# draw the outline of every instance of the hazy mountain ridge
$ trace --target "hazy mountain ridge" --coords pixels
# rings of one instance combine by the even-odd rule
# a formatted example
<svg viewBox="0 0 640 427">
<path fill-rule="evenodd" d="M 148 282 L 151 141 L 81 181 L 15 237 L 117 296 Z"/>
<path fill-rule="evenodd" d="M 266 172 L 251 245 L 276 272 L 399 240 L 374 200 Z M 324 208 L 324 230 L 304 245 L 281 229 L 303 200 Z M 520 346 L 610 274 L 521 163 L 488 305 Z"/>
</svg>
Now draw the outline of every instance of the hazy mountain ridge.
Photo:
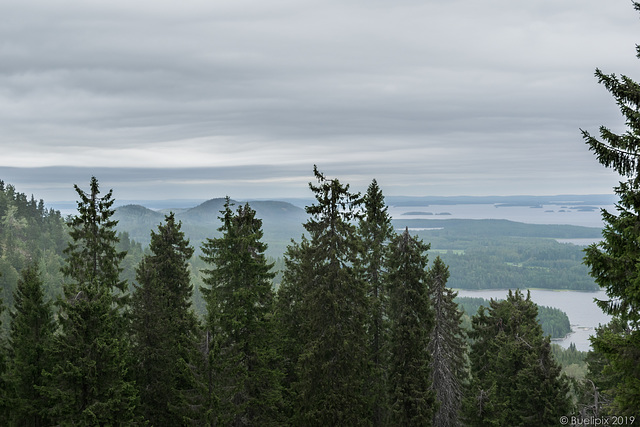
<svg viewBox="0 0 640 427">
<path fill-rule="evenodd" d="M 408 227 L 427 241 L 444 239 L 474 239 L 486 237 L 583 238 L 599 237 L 602 229 L 570 225 L 544 224 L 533 224 L 497 219 L 417 219 L 400 217 L 393 219 L 394 228 L 401 230 Z M 149 243 L 151 230 L 155 230 L 169 212 L 174 212 L 177 220 L 181 221 L 184 232 L 190 238 L 192 245 L 198 247 L 206 238 L 217 237 L 220 224 L 220 211 L 224 209 L 225 198 L 214 198 L 189 208 L 172 208 L 153 210 L 138 204 L 131 204 L 118 207 L 114 218 L 119 221 L 118 230 L 127 232 L 131 238 L 141 243 L 145 246 Z M 264 241 L 268 243 L 270 256 L 281 256 L 292 239 L 298 240 L 304 232 L 303 223 L 309 218 L 303 209 L 287 201 L 271 200 L 240 201 L 230 200 L 234 207 L 248 203 L 256 212 L 256 216 L 263 220 Z M 500 198 L 503 202 L 536 203 L 541 199 L 515 196 Z M 405 202 L 418 203 L 422 200 L 433 202 L 433 198 L 402 198 Z M 592 203 L 596 199 L 603 201 L 602 196 L 583 196 L 584 203 Z M 487 201 L 489 198 L 464 197 L 451 199 L 462 200 Z M 545 199 L 555 198 L 567 200 L 573 196 L 550 196 Z M 431 230 L 426 233 L 420 230 Z M 392 197 L 394 202 L 400 202 Z M 495 202 L 497 198 L 490 198 Z"/>
<path fill-rule="evenodd" d="M 224 208 L 225 198 L 213 198 L 191 208 L 172 208 L 156 211 L 138 204 L 123 205 L 117 208 L 114 218 L 119 221 L 117 229 L 122 232 L 127 232 L 131 238 L 141 243 L 145 246 L 149 243 L 151 230 L 155 230 L 169 212 L 174 212 L 177 220 L 182 222 L 182 229 L 193 245 L 197 247 L 207 238 L 216 237 L 220 234 L 217 230 L 221 223 L 219 216 Z M 256 212 L 256 216 L 263 220 L 264 239 L 269 245 L 269 253 L 278 256 L 282 254 L 292 238 L 300 236 L 304 230 L 302 225 L 308 217 L 304 210 L 287 202 L 275 201 L 250 201 L 250 205 Z M 242 201 L 230 200 L 234 210 L 239 206 L 247 203 Z"/>
</svg>

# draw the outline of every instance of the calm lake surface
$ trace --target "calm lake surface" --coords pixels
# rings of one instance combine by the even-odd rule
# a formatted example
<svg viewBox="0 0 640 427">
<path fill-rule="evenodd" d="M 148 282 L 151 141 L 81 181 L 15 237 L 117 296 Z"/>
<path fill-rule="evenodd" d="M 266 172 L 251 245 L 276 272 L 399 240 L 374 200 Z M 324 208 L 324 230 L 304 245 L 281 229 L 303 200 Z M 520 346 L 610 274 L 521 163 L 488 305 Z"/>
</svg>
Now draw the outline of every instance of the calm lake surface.
<svg viewBox="0 0 640 427">
<path fill-rule="evenodd" d="M 594 298 L 603 300 L 607 299 L 604 291 L 593 292 L 544 290 L 534 289 L 530 291 L 532 300 L 538 305 L 554 307 L 566 312 L 569 318 L 573 332 L 564 339 L 553 341 L 566 349 L 573 342 L 579 351 L 588 351 L 590 347 L 589 336 L 595 333 L 594 329 L 601 324 L 607 324 L 610 320 L 610 316 L 604 314 L 594 302 Z M 505 299 L 509 290 L 467 290 L 457 289 L 458 296 L 491 299 Z"/>
<path fill-rule="evenodd" d="M 568 203 L 560 205 L 551 204 L 538 207 L 518 206 L 502 206 L 495 204 L 467 204 L 445 205 L 413 206 L 389 206 L 389 213 L 393 218 L 414 219 L 503 219 L 519 222 L 535 224 L 565 224 L 599 228 L 603 226 L 600 209 L 604 207 L 611 212 L 616 212 L 614 205 L 599 205 L 590 210 L 580 210 Z"/>
</svg>

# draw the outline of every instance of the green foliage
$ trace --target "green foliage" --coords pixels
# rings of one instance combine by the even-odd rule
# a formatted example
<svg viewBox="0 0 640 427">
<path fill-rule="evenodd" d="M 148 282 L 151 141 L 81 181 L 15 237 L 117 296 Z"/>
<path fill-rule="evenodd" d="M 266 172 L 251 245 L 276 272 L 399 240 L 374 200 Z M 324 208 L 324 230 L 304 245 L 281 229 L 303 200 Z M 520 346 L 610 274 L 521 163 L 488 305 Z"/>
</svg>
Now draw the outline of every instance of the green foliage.
<svg viewBox="0 0 640 427">
<path fill-rule="evenodd" d="M 538 310 L 537 319 L 542 328 L 544 335 L 552 338 L 563 338 L 572 331 L 569 319 L 566 313 L 556 308 L 544 306 L 537 306 Z M 489 307 L 490 301 L 483 298 L 471 297 L 456 297 L 456 301 L 467 315 L 471 316 L 476 313 L 481 306 Z"/>
<path fill-rule="evenodd" d="M 275 314 L 278 327 L 278 352 L 282 358 L 281 364 L 284 376 L 283 381 L 283 396 L 285 413 L 288 419 L 293 419 L 299 411 L 299 397 L 295 386 L 299 380 L 298 361 L 308 336 L 305 328 L 301 327 L 306 323 L 304 299 L 305 284 L 310 283 L 312 279 L 312 272 L 308 267 L 312 261 L 312 252 L 309 240 L 303 235 L 300 242 L 292 242 L 288 248 L 284 258 L 285 268 L 283 274 L 282 284 L 278 289 Z"/>
<path fill-rule="evenodd" d="M 53 369 L 46 374 L 50 377 L 49 384 L 44 390 L 52 402 L 48 415 L 58 423 L 65 424 L 78 423 L 86 425 L 133 423 L 137 397 L 135 387 L 128 377 L 129 343 L 126 333 L 126 323 L 121 309 L 126 301 L 125 295 L 126 283 L 119 279 L 120 268 L 119 264 L 126 254 L 116 251 L 115 221 L 111 220 L 113 199 L 111 191 L 103 197 L 99 197 L 98 181 L 92 176 L 89 194 L 75 186 L 79 197 L 78 208 L 79 214 L 70 220 L 72 240 L 64 251 L 67 257 L 63 272 L 70 281 L 64 284 L 64 296 L 58 300 L 60 331 L 53 341 L 55 362 Z"/>
<path fill-rule="evenodd" d="M 61 290 L 62 282 L 62 275 L 59 270 L 62 265 L 62 253 L 68 241 L 66 226 L 59 212 L 52 209 L 45 209 L 43 200 L 37 202 L 33 197 L 29 199 L 25 194 L 17 192 L 13 186 L 6 184 L 0 180 L 0 296 L 10 308 L 13 304 L 13 295 L 22 269 L 36 262 L 43 280 L 45 294 L 48 298 L 52 298 Z M 5 314 L 4 323 L 8 326 L 8 318 Z"/>
<path fill-rule="evenodd" d="M 172 213 L 151 233 L 163 215 L 134 207 L 127 208 L 132 224 L 140 214 L 149 220 L 150 249 L 144 251 L 125 231 L 117 235 L 111 192 L 100 198 L 95 177 L 87 194 L 78 188 L 80 213 L 65 225 L 60 214 L 0 183 L 0 284 L 14 320 L 6 358 L 0 341 L 0 399 L 16 418 L 42 417 L 42 424 L 123 425 L 143 424 L 140 413 L 155 425 L 213 424 L 226 425 L 442 425 L 438 413 L 455 426 L 456 394 L 464 380 L 463 318 L 445 284 L 475 288 L 516 286 L 592 288 L 594 284 L 579 264 L 582 253 L 574 246 L 536 237 L 591 237 L 593 230 L 493 222 L 446 220 L 445 229 L 415 232 L 434 241 L 440 256 L 428 270 L 426 248 L 419 238 L 395 235 L 380 188 L 374 180 L 363 199 L 337 180 L 328 179 L 314 168 L 317 185 L 309 184 L 317 202 L 308 208 L 307 235 L 288 246 L 285 258 L 266 258 L 268 241 L 276 241 L 275 257 L 295 226 L 264 228 L 248 204 L 232 212 L 230 199 L 212 201 L 180 217 L 193 219 L 199 226 L 183 226 Z M 530 321 L 535 307 L 517 295 L 501 303 L 455 298 L 473 314 L 481 304 L 484 322 L 474 318 L 474 375 L 464 412 L 472 423 L 536 425 L 570 412 L 566 398 L 567 386 L 552 355 L 573 378 L 571 394 L 585 413 L 619 413 L 634 388 L 635 351 L 633 302 L 606 306 L 620 313 L 613 323 L 597 330 L 598 351 L 587 355 L 589 373 L 580 352 L 550 347 L 541 334 L 565 335 L 569 319 L 557 309 L 537 308 L 542 331 Z M 292 223 L 305 216 L 286 203 L 258 203 L 271 221 L 284 219 Z M 205 232 L 216 236 L 202 241 L 202 259 L 195 257 L 185 235 Z M 48 297 L 60 293 L 64 275 L 67 279 L 58 302 L 58 330 L 54 333 Z M 206 334 L 202 338 L 192 306 L 206 313 Z M 40 338 L 29 338 L 28 321 L 43 321 Z M 624 232 L 616 231 L 621 239 L 634 237 L 635 224 L 629 215 Z M 211 234 L 215 207 L 222 208 L 222 227 Z M 138 282 L 130 314 L 127 293 L 136 277 Z M 633 297 L 634 281 L 621 290 Z M 276 299 L 272 287 L 283 280 Z M 438 390 L 453 391 L 451 400 Z M 450 348 L 444 358 L 439 348 Z M 484 417 L 477 418 L 480 404 Z"/>
<path fill-rule="evenodd" d="M 609 299 L 597 302 L 600 308 L 618 323 L 617 328 L 602 328 L 592 341 L 593 349 L 605 358 L 610 372 L 620 374 L 620 380 L 610 391 L 614 397 L 613 407 L 617 415 L 635 415 L 640 403 L 640 347 L 640 272 L 637 267 L 640 257 L 638 242 L 640 238 L 640 170 L 639 166 L 640 149 L 640 85 L 625 75 L 606 74 L 597 68 L 595 74 L 599 82 L 611 93 L 626 120 L 627 132 L 616 134 L 606 127 L 601 125 L 599 139 L 583 131 L 583 139 L 602 165 L 612 169 L 625 178 L 613 191 L 620 198 L 616 205 L 617 215 L 604 210 L 602 214 L 605 225 L 602 242 L 589 246 L 585 252 L 585 262 L 598 285 L 605 290 Z M 635 9 L 640 11 L 640 3 L 633 2 Z M 640 46 L 637 46 L 637 55 L 640 59 Z"/>
<path fill-rule="evenodd" d="M 389 369 L 389 389 L 392 425 L 415 426 L 431 425 L 435 407 L 435 393 L 431 386 L 430 355 L 426 350 L 429 343 L 429 338 L 434 325 L 434 315 L 429 301 L 426 265 L 427 263 L 426 251 L 430 248 L 420 240 L 410 236 L 407 229 L 404 233 L 394 238 L 389 245 L 389 256 L 387 262 L 390 307 L 389 314 L 391 329 L 389 348 L 391 362 Z"/>
<path fill-rule="evenodd" d="M 462 399 L 463 387 L 466 383 L 468 375 L 466 359 L 467 352 L 466 335 L 462 327 L 462 312 L 455 301 L 457 293 L 446 287 L 449 276 L 449 269 L 438 256 L 428 273 L 429 297 L 434 313 L 434 326 L 431 332 L 427 349 L 431 357 L 431 380 L 439 405 L 433 417 L 433 426 L 455 426 L 459 424 L 458 417 Z"/>
<path fill-rule="evenodd" d="M 538 306 L 538 314 L 537 318 L 542 328 L 544 335 L 553 338 L 564 338 L 567 334 L 571 333 L 571 327 L 569 319 L 566 313 L 556 308 L 544 306 Z"/>
<path fill-rule="evenodd" d="M 0 421 L 5 421 L 8 417 L 8 406 L 7 385 L 4 376 L 5 374 L 7 358 L 6 357 L 5 340 L 2 334 L 0 334 Z M 5 310 L 4 303 L 0 297 L 0 323 L 2 318 L 2 315 Z"/>
<path fill-rule="evenodd" d="M 202 408 L 197 397 L 198 385 L 196 368 L 199 364 L 200 355 L 198 351 L 199 331 L 197 319 L 191 308 L 191 297 L 193 290 L 190 280 L 188 261 L 194 252 L 172 213 L 165 217 L 165 223 L 158 226 L 158 231 L 151 233 L 150 253 L 143 258 L 137 269 L 137 285 L 132 302 L 132 326 L 134 373 L 140 395 L 141 411 L 146 419 L 153 425 L 182 425 L 186 423 L 197 423 L 202 420 L 198 413 Z"/>
<path fill-rule="evenodd" d="M 469 334 L 474 341 L 471 347 L 470 357 L 472 369 L 472 377 L 469 393 L 465 400 L 465 415 L 469 423 L 475 425 L 515 425 L 526 426 L 555 425 L 560 416 L 569 414 L 570 404 L 568 397 L 569 386 L 557 363 L 553 360 L 549 338 L 543 337 L 542 329 L 536 320 L 537 308 L 528 294 L 526 300 L 520 292 L 509 292 L 506 301 L 491 300 L 488 308 L 482 307 L 472 319 L 473 329 Z"/>
<path fill-rule="evenodd" d="M 404 229 L 407 224 L 412 233 L 431 243 L 433 253 L 439 254 L 445 263 L 450 266 L 452 275 L 448 285 L 454 288 L 475 289 L 504 288 L 540 288 L 594 290 L 598 288 L 582 263 L 583 253 L 577 245 L 557 243 L 554 238 L 600 238 L 601 229 L 563 225 L 526 224 L 503 220 L 471 220 L 453 219 L 409 220 L 401 218 L 392 220 L 393 228 Z M 281 257 L 289 240 L 300 236 L 304 230 L 300 224 L 307 219 L 303 211 L 286 202 L 252 202 L 252 206 L 263 220 L 264 235 L 263 240 L 269 244 L 266 255 L 275 258 Z M 199 246 L 208 237 L 218 237 L 217 232 L 211 232 L 212 227 L 217 226 L 216 215 L 223 205 L 224 199 L 214 199 L 175 215 L 183 222 L 183 229 L 194 245 Z M 149 231 L 161 221 L 162 214 L 142 207 L 129 205 L 118 208 L 116 216 L 121 222 L 117 228 L 121 231 L 128 231 L 131 238 L 144 244 L 148 242 Z M 198 305 L 199 296 L 196 289 L 195 301 Z M 281 280 L 277 278 L 273 281 L 278 285 Z M 196 269 L 205 267 L 194 264 Z"/>
<path fill-rule="evenodd" d="M 217 421 L 223 425 L 276 425 L 280 423 L 281 400 L 280 381 L 281 374 L 277 365 L 275 333 L 273 315 L 274 295 L 272 289 L 272 280 L 275 274 L 271 272 L 273 265 L 267 262 L 264 254 L 268 246 L 262 242 L 262 220 L 255 218 L 256 213 L 248 204 L 239 207 L 235 213 L 231 209 L 231 201 L 227 198 L 222 215 L 221 237 L 207 240 L 202 246 L 202 258 L 211 268 L 204 271 L 206 287 L 202 289 L 207 305 L 207 337 L 211 336 L 213 343 L 208 345 L 210 378 L 210 402 L 217 402 Z"/>
<path fill-rule="evenodd" d="M 388 293 L 384 265 L 386 260 L 387 244 L 395 234 L 387 210 L 382 192 L 376 181 L 372 181 L 363 199 L 364 214 L 358 224 L 358 234 L 361 240 L 360 252 L 357 262 L 357 269 L 361 278 L 367 285 L 367 292 L 369 311 L 367 323 L 369 358 L 372 365 L 372 373 L 368 389 L 372 400 L 372 425 L 377 426 L 385 425 L 389 415 L 386 379 L 386 374 L 388 361 L 386 344 L 388 340 L 389 326 L 386 314 L 388 302 Z"/>
<path fill-rule="evenodd" d="M 588 352 L 585 358 L 587 365 L 587 376 L 578 389 L 578 410 L 586 415 L 592 415 L 596 416 L 604 414 L 613 415 L 619 415 L 619 410 L 615 402 L 619 387 L 625 380 L 625 373 L 615 368 L 610 359 L 604 353 L 595 349 Z M 595 340 L 602 340 L 608 336 L 614 336 L 624 334 L 626 327 L 625 323 L 617 318 L 613 318 L 611 322 L 605 325 L 600 325 L 596 330 L 596 334 L 591 337 L 592 344 Z"/>
<path fill-rule="evenodd" d="M 586 359 L 589 352 L 578 351 L 574 343 L 571 343 L 567 349 L 564 348 L 557 344 L 552 344 L 551 349 L 555 360 L 563 367 L 563 371 L 570 377 L 578 379 L 584 379 L 587 369 Z"/>
<path fill-rule="evenodd" d="M 116 251 L 126 253 L 120 264 L 122 270 L 120 274 L 120 279 L 127 282 L 129 286 L 128 291 L 133 293 L 133 284 L 136 278 L 136 271 L 137 267 L 142 260 L 144 255 L 144 252 L 141 244 L 131 239 L 127 232 L 122 232 L 117 235 L 118 241 L 116 245 Z"/>
<path fill-rule="evenodd" d="M 585 290 L 596 290 L 597 286 L 589 276 L 587 268 L 582 263 L 583 252 L 579 246 L 567 244 L 562 244 L 550 239 L 511 237 L 506 236 L 482 237 L 474 240 L 467 236 L 465 240 L 446 240 L 422 233 L 423 238 L 428 235 L 433 247 L 455 248 L 458 252 L 451 250 L 438 250 L 437 252 L 453 271 L 449 286 L 461 289 L 489 289 L 534 288 Z"/>
<path fill-rule="evenodd" d="M 43 371 L 50 370 L 52 365 L 51 350 L 51 342 L 55 328 L 51 306 L 44 296 L 44 286 L 36 266 L 32 265 L 22 270 L 14 298 L 14 308 L 11 313 L 11 327 L 9 339 L 8 360 L 8 365 L 6 374 L 7 400 L 10 410 L 9 424 L 16 425 L 43 426 L 50 425 L 50 421 L 46 415 L 47 401 L 42 391 L 45 381 Z"/>
<path fill-rule="evenodd" d="M 369 423 L 370 409 L 366 388 L 370 373 L 366 332 L 367 314 L 367 290 L 364 282 L 359 279 L 354 267 L 358 253 L 358 241 L 353 220 L 357 219 L 356 211 L 362 201 L 359 194 L 351 194 L 348 185 L 343 185 L 336 179 L 328 179 L 314 167 L 314 173 L 319 185 L 309 184 L 317 203 L 305 208 L 310 217 L 304 226 L 311 238 L 291 247 L 285 260 L 292 271 L 285 274 L 281 290 L 281 317 L 285 331 L 297 325 L 298 330 L 292 335 L 294 342 L 287 343 L 288 349 L 295 349 L 299 353 L 287 356 L 294 359 L 287 362 L 294 370 L 291 387 L 296 390 L 288 395 L 296 400 L 289 403 L 294 411 L 294 423 L 301 425 L 365 425 Z"/>
</svg>

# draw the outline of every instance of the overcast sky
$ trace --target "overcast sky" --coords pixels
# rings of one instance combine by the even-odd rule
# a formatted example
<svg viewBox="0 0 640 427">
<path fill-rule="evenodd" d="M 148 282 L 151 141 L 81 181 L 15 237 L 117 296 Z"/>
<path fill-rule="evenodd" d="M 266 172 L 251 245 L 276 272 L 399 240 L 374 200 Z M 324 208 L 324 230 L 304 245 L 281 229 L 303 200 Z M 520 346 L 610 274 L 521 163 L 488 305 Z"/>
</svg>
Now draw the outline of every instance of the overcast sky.
<svg viewBox="0 0 640 427">
<path fill-rule="evenodd" d="M 579 127 L 595 133 L 603 123 L 617 131 L 624 129 L 624 122 L 610 94 L 593 78 L 595 68 L 640 79 L 640 61 L 636 59 L 635 44 L 640 42 L 640 17 L 629 0 L 253 0 L 126 0 L 25 0 L 3 1 L 0 22 L 0 179 L 44 200 L 74 200 L 73 183 L 85 188 L 93 174 L 120 199 L 208 198 L 229 195 L 235 198 L 308 196 L 313 165 L 362 191 L 374 177 L 387 195 L 485 195 L 610 193 L 618 178 L 598 164 L 581 139 Z"/>
</svg>

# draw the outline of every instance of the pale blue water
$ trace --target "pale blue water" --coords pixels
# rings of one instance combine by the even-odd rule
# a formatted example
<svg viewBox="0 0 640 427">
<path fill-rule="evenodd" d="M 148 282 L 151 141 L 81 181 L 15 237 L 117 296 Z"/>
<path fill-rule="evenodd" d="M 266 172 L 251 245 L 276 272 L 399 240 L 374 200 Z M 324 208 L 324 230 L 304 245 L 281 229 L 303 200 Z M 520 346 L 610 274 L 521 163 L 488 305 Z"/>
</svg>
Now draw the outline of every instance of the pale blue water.
<svg viewBox="0 0 640 427">
<path fill-rule="evenodd" d="M 412 219 L 503 219 L 519 222 L 537 224 L 565 224 L 599 228 L 603 226 L 599 207 L 603 207 L 612 212 L 616 212 L 613 205 L 599 206 L 594 206 L 598 208 L 591 211 L 580 211 L 576 209 L 571 209 L 571 203 L 565 205 L 544 205 L 540 208 L 533 208 L 526 206 L 517 206 L 507 207 L 490 204 L 468 204 L 446 205 L 414 206 L 389 207 L 389 213 L 393 218 Z M 431 215 L 403 215 L 408 212 L 422 212 L 431 213 Z"/>
<path fill-rule="evenodd" d="M 561 340 L 553 340 L 558 344 L 567 349 L 573 341 L 579 351 L 588 351 L 590 347 L 589 335 L 594 334 L 594 329 L 601 324 L 607 324 L 610 320 L 610 316 L 604 314 L 594 302 L 594 298 L 604 300 L 608 299 L 604 291 L 592 292 L 543 290 L 535 289 L 530 291 L 532 300 L 539 305 L 554 307 L 566 312 L 570 321 L 573 333 Z M 506 299 L 507 290 L 456 290 L 459 296 L 492 299 Z"/>
</svg>

